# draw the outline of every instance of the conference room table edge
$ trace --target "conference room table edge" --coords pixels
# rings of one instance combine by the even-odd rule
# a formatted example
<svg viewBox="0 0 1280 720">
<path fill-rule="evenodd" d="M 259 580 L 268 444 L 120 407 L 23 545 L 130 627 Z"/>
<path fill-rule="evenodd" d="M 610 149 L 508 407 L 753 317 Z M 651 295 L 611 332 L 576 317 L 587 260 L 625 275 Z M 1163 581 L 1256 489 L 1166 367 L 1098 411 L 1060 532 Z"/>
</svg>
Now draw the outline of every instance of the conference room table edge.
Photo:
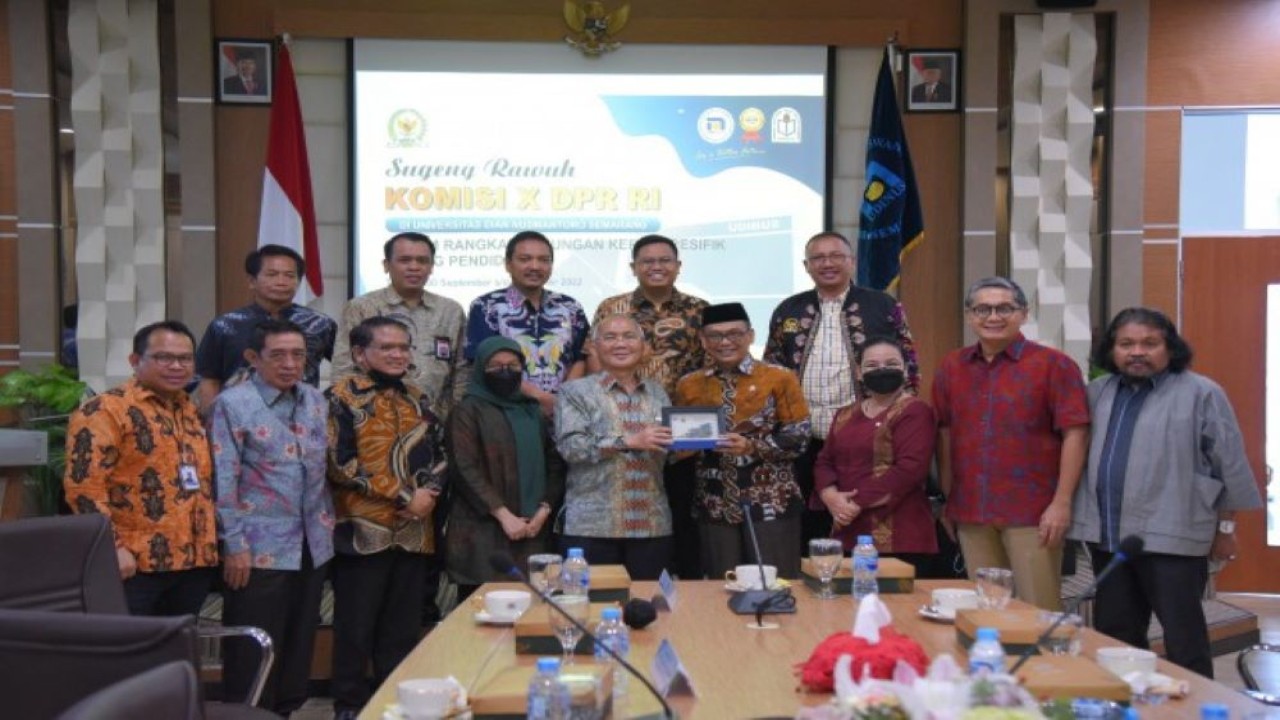
<svg viewBox="0 0 1280 720">
<path fill-rule="evenodd" d="M 661 639 L 670 640 L 692 679 L 696 696 L 676 696 L 668 699 L 679 718 L 793 717 L 802 706 L 820 705 L 831 699 L 829 694 L 802 691 L 797 669 L 826 636 L 852 630 L 855 611 L 854 599 L 847 595 L 823 601 L 798 581 L 792 587 L 798 603 L 796 614 L 766 616 L 766 629 L 755 628 L 755 618 L 735 615 L 727 607 L 728 594 L 722 581 L 678 581 L 675 610 L 658 614 L 658 619 L 646 629 L 632 631 L 631 663 L 652 680 L 650 665 Z M 516 664 L 533 666 L 537 656 L 515 654 L 512 627 L 482 624 L 475 619 L 476 606 L 467 601 L 460 604 L 401 662 L 362 710 L 360 720 L 381 720 L 388 705 L 395 702 L 397 683 L 410 678 L 453 676 L 473 694 L 502 670 Z M 936 588 L 974 586 L 962 580 L 916 580 L 913 592 L 881 595 L 893 616 L 892 627 L 916 639 L 931 658 L 948 651 L 962 664 L 966 655 L 956 640 L 954 624 L 929 621 L 918 614 Z M 1189 683 L 1189 695 L 1158 704 L 1137 706 L 1143 718 L 1199 718 L 1201 703 L 1226 704 L 1235 718 L 1268 712 L 1268 707 L 1233 689 L 1160 659 L 1158 671 Z M 630 679 L 625 717 L 658 717 L 661 707 L 634 678 Z M 1099 647 L 1124 645 L 1112 638 L 1087 628 L 1083 641 L 1083 654 L 1092 658 Z M 650 598 L 658 591 L 656 582 L 637 582 L 632 584 L 631 597 Z M 474 598 L 495 589 L 524 589 L 516 583 L 492 583 L 481 587 Z M 529 612 L 548 612 L 536 599 Z M 580 655 L 573 662 L 593 663 L 591 656 Z M 1032 607 L 1014 599 L 1009 608 Z"/>
</svg>

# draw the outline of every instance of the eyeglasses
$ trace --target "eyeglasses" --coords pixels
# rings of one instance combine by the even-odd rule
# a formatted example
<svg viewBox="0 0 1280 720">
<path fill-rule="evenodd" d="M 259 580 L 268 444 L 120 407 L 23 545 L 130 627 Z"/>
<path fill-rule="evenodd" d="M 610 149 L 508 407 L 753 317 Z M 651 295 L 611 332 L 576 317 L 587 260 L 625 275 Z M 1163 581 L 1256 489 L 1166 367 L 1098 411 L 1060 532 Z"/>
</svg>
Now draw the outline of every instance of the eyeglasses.
<svg viewBox="0 0 1280 720">
<path fill-rule="evenodd" d="M 485 372 L 496 372 L 504 370 L 519 372 L 523 372 L 523 365 L 517 362 L 513 362 L 511 363 L 505 363 L 486 365 L 485 368 Z"/>
<path fill-rule="evenodd" d="M 658 258 L 647 258 L 635 261 L 635 264 L 643 268 L 664 267 L 674 266 L 677 262 L 677 259 L 673 257 L 662 257 Z"/>
<path fill-rule="evenodd" d="M 195 354 L 186 354 L 157 353 L 144 355 L 150 360 L 162 366 L 171 366 L 175 365 L 186 366 L 194 365 L 195 361 Z"/>
<path fill-rule="evenodd" d="M 843 262 L 852 256 L 846 253 L 831 253 L 829 254 L 812 256 L 805 259 L 804 263 L 814 265 L 837 264 Z"/>
<path fill-rule="evenodd" d="M 735 344 L 744 340 L 750 332 L 746 330 L 732 330 L 724 332 L 705 332 L 704 336 L 708 343 L 713 345 L 717 345 L 727 340 Z"/>
<path fill-rule="evenodd" d="M 968 308 L 968 312 L 977 318 L 982 319 L 990 317 L 993 312 L 1001 319 L 1007 319 L 1023 308 L 1016 305 L 1006 303 L 998 305 L 979 305 Z"/>
<path fill-rule="evenodd" d="M 372 345 L 368 348 L 371 350 L 388 354 L 397 352 L 407 354 L 411 353 L 414 349 L 414 345 L 407 344 L 390 344 Z"/>
</svg>

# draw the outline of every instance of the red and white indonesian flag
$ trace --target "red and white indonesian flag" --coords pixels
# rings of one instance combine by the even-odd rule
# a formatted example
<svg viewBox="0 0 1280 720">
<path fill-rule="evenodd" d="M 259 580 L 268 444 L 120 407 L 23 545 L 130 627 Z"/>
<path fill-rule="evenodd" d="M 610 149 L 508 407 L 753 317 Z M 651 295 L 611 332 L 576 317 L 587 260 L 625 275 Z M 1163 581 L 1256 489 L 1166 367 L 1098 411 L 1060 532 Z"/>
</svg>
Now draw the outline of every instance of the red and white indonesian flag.
<svg viewBox="0 0 1280 720">
<path fill-rule="evenodd" d="M 272 243 L 292 248 L 300 253 L 305 261 L 305 278 L 301 279 L 295 302 L 305 304 L 323 294 L 323 282 L 306 141 L 294 73 L 287 45 L 281 44 L 277 58 L 274 82 L 274 100 L 271 114 L 258 239 L 258 246 Z"/>
</svg>

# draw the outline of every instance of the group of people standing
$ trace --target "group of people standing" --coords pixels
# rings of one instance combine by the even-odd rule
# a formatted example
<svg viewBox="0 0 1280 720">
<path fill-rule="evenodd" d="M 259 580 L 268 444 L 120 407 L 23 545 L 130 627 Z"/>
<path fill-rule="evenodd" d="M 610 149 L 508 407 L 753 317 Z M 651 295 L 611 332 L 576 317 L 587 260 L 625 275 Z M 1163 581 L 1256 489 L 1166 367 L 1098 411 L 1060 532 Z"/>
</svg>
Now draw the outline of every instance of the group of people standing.
<svg viewBox="0 0 1280 720">
<path fill-rule="evenodd" d="M 580 546 L 592 564 L 623 564 L 634 579 L 720 577 L 736 564 L 754 561 L 743 520 L 751 514 L 764 562 L 795 578 L 808 538 L 872 536 L 880 552 L 923 564 L 938 550 L 937 518 L 925 490 L 933 472 L 948 500 L 942 525 L 958 539 L 969 567 L 1010 566 L 1019 597 L 1046 608 L 1059 607 L 1061 543 L 1067 536 L 1089 542 L 1096 566 L 1105 563 L 1123 535 L 1142 534 L 1150 551 L 1098 590 L 1098 628 L 1141 646 L 1153 610 L 1165 626 L 1169 658 L 1206 675 L 1212 672 L 1199 596 L 1206 582 L 1206 559 L 1234 559 L 1233 512 L 1260 504 L 1232 412 L 1219 386 L 1187 369 L 1192 352 L 1163 314 L 1140 308 L 1122 311 L 1108 328 L 1094 362 L 1111 373 L 1086 387 L 1079 367 L 1063 354 L 1022 337 L 1028 307 L 1020 287 L 1003 277 L 979 281 L 965 295 L 965 315 L 979 341 L 942 359 L 926 403 L 906 311 L 892 296 L 852 284 L 855 253 L 845 237 L 823 232 L 806 243 L 804 266 L 816 286 L 783 301 L 770 317 L 762 359 L 751 356 L 756 330 L 741 303 L 713 304 L 678 291 L 679 246 L 663 235 L 644 236 L 631 249 L 636 289 L 601 302 L 591 323 L 578 301 L 546 288 L 554 264 L 554 246 L 541 232 L 524 231 L 509 240 L 504 259 L 512 283 L 463 307 L 424 288 L 437 260 L 435 244 L 424 234 L 398 233 L 383 246 L 389 286 L 348 301 L 340 323 L 292 302 L 303 260 L 286 247 L 262 246 L 245 261 L 254 303 L 213 320 L 199 344 L 181 323 L 166 321 L 141 329 L 133 340 L 133 379 L 86 402 L 69 424 L 66 489 L 72 509 L 110 517 L 130 610 L 139 614 L 196 613 L 221 569 L 225 622 L 266 628 L 280 650 L 262 705 L 285 715 L 303 702 L 323 578 L 330 574 L 335 594 L 333 692 L 338 717 L 352 716 L 369 699 L 368 664 L 378 684 L 415 644 L 442 569 L 465 595 L 494 577 L 487 558 L 498 550 L 516 557 Z M 721 434 L 712 450 L 671 451 L 673 436 L 660 417 L 669 406 L 709 407 L 722 417 Z M 248 688 L 247 657 L 228 649 L 225 670 L 229 693 Z M 333 383 L 323 394 L 316 386 L 322 360 L 332 360 Z M 197 405 L 185 391 L 198 373 Z"/>
</svg>

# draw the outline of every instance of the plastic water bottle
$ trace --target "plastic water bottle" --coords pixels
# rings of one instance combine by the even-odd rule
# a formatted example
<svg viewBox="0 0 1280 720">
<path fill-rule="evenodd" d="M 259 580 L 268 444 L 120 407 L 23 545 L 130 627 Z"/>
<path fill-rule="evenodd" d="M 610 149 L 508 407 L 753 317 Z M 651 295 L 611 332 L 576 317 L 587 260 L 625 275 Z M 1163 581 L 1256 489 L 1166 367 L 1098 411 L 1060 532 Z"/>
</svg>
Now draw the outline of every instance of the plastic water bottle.
<svg viewBox="0 0 1280 720">
<path fill-rule="evenodd" d="M 628 659 L 630 646 L 629 628 L 622 622 L 622 614 L 620 608 L 609 607 L 602 610 L 602 620 L 595 630 L 598 641 L 595 647 L 595 657 L 597 661 L 611 665 L 613 669 L 613 690 L 615 709 L 615 717 L 619 710 L 620 699 L 626 695 L 627 673 L 600 645 L 606 645 L 624 659 Z"/>
<path fill-rule="evenodd" d="M 1229 720 L 1230 714 L 1229 708 L 1226 705 L 1214 703 L 1206 703 L 1201 705 L 1201 716 L 1202 720 Z"/>
<path fill-rule="evenodd" d="M 857 539 L 857 543 L 852 553 L 852 591 L 856 600 L 860 600 L 868 595 L 877 593 L 878 553 L 873 543 L 872 537 L 868 535 L 860 535 Z"/>
<path fill-rule="evenodd" d="M 589 596 L 590 572 L 588 563 L 584 556 L 582 548 L 573 547 L 568 549 L 566 558 L 562 565 L 561 580 L 561 592 L 566 595 L 574 595 Z"/>
<path fill-rule="evenodd" d="M 527 717 L 531 720 L 569 720 L 571 707 L 571 696 L 567 686 L 559 679 L 560 659 L 553 657 L 544 657 L 537 660 L 537 671 L 530 683 L 528 690 Z"/>
<path fill-rule="evenodd" d="M 1004 649 L 999 640 L 999 629 L 988 627 L 977 628 L 975 641 L 969 649 L 969 675 L 977 675 L 983 673 L 1004 673 L 1006 669 L 1006 658 Z"/>
</svg>

